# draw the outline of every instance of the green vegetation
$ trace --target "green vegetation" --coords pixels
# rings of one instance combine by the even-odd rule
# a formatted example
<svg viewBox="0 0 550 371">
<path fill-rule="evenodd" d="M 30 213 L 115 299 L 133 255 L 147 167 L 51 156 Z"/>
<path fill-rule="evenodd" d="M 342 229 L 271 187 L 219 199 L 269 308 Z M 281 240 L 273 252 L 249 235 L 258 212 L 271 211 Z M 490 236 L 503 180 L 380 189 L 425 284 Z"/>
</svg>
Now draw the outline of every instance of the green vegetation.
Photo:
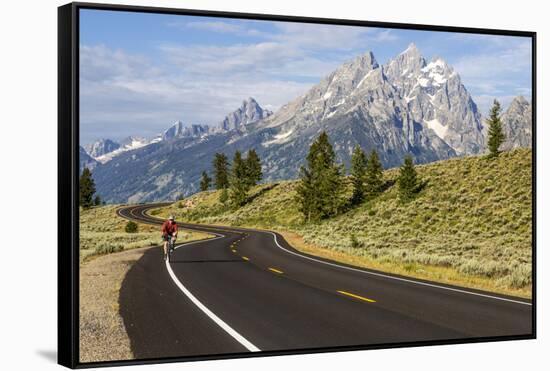
<svg viewBox="0 0 550 371">
<path fill-rule="evenodd" d="M 125 227 L 125 231 L 128 233 L 137 233 L 138 231 L 138 227 L 137 223 L 136 223 L 132 221 L 128 221 Z"/>
<path fill-rule="evenodd" d="M 247 174 L 247 169 L 245 161 L 243 160 L 240 152 L 236 150 L 233 160 L 231 170 L 231 175 L 229 181 L 229 197 L 232 205 L 236 208 L 243 206 L 247 202 L 248 191 L 250 187 L 249 182 L 246 176 Z"/>
<path fill-rule="evenodd" d="M 500 153 L 499 149 L 502 144 L 505 140 L 505 136 L 502 129 L 502 124 L 500 118 L 501 108 L 500 103 L 495 99 L 493 105 L 490 111 L 489 117 L 486 121 L 489 127 L 488 136 L 488 140 L 487 144 L 489 149 L 489 157 L 493 158 L 497 157 Z"/>
<path fill-rule="evenodd" d="M 135 248 L 159 245 L 161 242 L 160 231 L 160 227 L 140 223 L 129 222 L 116 214 L 117 205 L 102 206 L 80 209 L 80 258 L 81 262 L 92 256 L 106 254 Z M 185 231 L 185 233 L 180 233 L 178 242 L 206 238 L 209 236 L 203 233 Z M 134 224 L 136 229 L 135 232 L 131 232 L 127 229 L 130 223 Z"/>
<path fill-rule="evenodd" d="M 213 160 L 214 176 L 214 181 L 216 189 L 219 190 L 229 187 L 229 173 L 228 166 L 229 168 L 228 160 L 227 156 L 222 153 L 216 153 Z"/>
<path fill-rule="evenodd" d="M 244 160 L 240 151 L 235 151 L 230 173 L 228 169 L 229 165 L 227 158 L 224 154 L 216 153 L 213 160 L 213 164 L 215 172 L 215 177 L 216 189 L 221 191 L 219 195 L 219 200 L 221 204 L 226 205 L 228 200 L 233 208 L 242 207 L 249 199 L 248 191 L 259 183 L 262 178 L 261 161 L 255 150 L 252 149 L 247 152 L 247 156 Z M 200 186 L 202 192 L 207 191 L 211 180 L 205 171 L 203 171 Z"/>
<path fill-rule="evenodd" d="M 94 180 L 93 180 L 91 171 L 85 167 L 83 170 L 79 180 L 79 202 L 80 206 L 84 208 L 88 208 L 94 205 L 94 201 L 93 197 L 96 191 Z"/>
<path fill-rule="evenodd" d="M 353 186 L 353 192 L 351 200 L 351 205 L 357 205 L 363 202 L 365 198 L 366 191 L 365 186 L 365 182 L 367 167 L 367 160 L 366 156 L 364 152 L 358 144 L 354 150 L 352 154 L 351 161 L 351 178 Z"/>
<path fill-rule="evenodd" d="M 154 212 L 162 217 L 173 213 L 180 220 L 204 223 L 255 227 L 288 232 L 285 236 L 294 246 L 309 252 L 367 267 L 434 280 L 527 297 L 531 294 L 532 199 L 531 188 L 532 162 L 530 149 L 519 149 L 509 152 L 503 152 L 491 162 L 482 156 L 453 159 L 414 167 L 423 185 L 408 203 L 399 202 L 399 185 L 394 185 L 399 178 L 400 168 L 383 171 L 384 190 L 378 196 L 340 214 L 314 223 L 305 223 L 301 211 L 299 192 L 307 194 L 310 181 L 284 181 L 274 184 L 264 184 L 251 188 L 248 202 L 238 209 L 229 209 L 219 202 L 220 191 L 201 192 L 192 196 L 194 208 L 179 208 L 177 203 Z M 343 196 L 351 198 L 353 187 L 350 178 L 342 178 Z"/>
<path fill-rule="evenodd" d="M 312 144 L 306 159 L 307 165 L 300 168 L 300 181 L 297 188 L 297 192 L 296 201 L 299 205 L 298 210 L 302 212 L 305 221 L 309 222 L 314 221 L 314 222 L 334 216 L 341 212 L 345 203 L 343 196 L 343 191 L 342 166 L 336 163 L 336 156 L 326 132 L 322 132 L 318 138 Z"/>
<path fill-rule="evenodd" d="M 369 156 L 366 165 L 366 171 L 365 178 L 366 188 L 365 190 L 367 198 L 370 200 L 379 195 L 382 191 L 384 183 L 383 176 L 383 168 L 382 164 L 379 159 L 377 152 L 374 149 Z"/>
<path fill-rule="evenodd" d="M 254 149 L 248 150 L 247 156 L 245 162 L 245 166 L 246 180 L 249 187 L 255 186 L 261 181 L 262 177 L 261 162 L 259 157 Z"/>
<path fill-rule="evenodd" d="M 210 184 L 212 180 L 208 175 L 206 171 L 203 171 L 201 177 L 200 185 L 200 189 L 202 192 L 206 191 L 210 188 Z"/>
<path fill-rule="evenodd" d="M 412 200 L 420 190 L 420 188 L 417 173 L 414 166 L 412 156 L 406 156 L 402 165 L 399 170 L 399 175 L 397 181 L 399 192 L 399 198 L 401 202 L 407 202 Z"/>
</svg>

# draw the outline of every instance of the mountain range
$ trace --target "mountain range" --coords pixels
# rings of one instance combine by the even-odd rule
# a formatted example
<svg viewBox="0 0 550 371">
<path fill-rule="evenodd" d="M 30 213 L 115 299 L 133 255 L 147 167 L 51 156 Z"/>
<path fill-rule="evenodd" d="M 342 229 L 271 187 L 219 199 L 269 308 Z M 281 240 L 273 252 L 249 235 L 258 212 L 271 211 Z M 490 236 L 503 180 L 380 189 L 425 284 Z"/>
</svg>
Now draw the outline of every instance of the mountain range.
<svg viewBox="0 0 550 371">
<path fill-rule="evenodd" d="M 262 159 L 264 179 L 268 181 L 295 178 L 313 140 L 324 130 L 330 136 L 339 160 L 348 166 L 354 146 L 359 145 L 367 152 L 376 149 L 385 168 L 398 166 L 407 154 L 413 155 L 416 163 L 426 163 L 458 156 L 478 154 L 485 152 L 485 129 L 482 116 L 456 71 L 441 58 L 437 57 L 429 61 L 425 59 L 415 45 L 411 44 L 408 48 L 384 65 L 379 65 L 372 52 L 368 52 L 342 65 L 301 96 L 288 103 L 274 113 L 264 109 L 252 98 L 243 101 L 241 106 L 213 126 L 199 124 L 185 125 L 179 120 L 163 133 L 149 140 L 140 138 L 125 144 L 103 140 L 86 147 L 88 157 L 95 161 L 93 174 L 99 194 L 108 202 L 141 202 L 173 199 L 182 194 L 187 195 L 197 191 L 200 174 L 203 170 L 210 170 L 214 152 L 224 152 L 231 158 L 235 150 L 246 151 L 254 148 Z M 532 119 L 531 105 L 524 97 L 516 97 L 501 116 L 507 140 L 503 147 L 507 149 L 531 145 Z M 90 161 L 87 157 L 81 155 L 81 160 Z"/>
</svg>

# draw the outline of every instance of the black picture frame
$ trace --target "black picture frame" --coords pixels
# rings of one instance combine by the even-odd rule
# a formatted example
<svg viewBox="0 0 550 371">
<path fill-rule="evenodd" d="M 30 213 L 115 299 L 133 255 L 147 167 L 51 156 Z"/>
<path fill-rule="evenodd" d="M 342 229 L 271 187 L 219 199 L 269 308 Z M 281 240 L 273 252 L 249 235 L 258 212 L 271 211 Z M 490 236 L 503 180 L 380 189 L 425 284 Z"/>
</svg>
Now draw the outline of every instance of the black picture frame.
<svg viewBox="0 0 550 371">
<path fill-rule="evenodd" d="M 58 363 L 69 368 L 82 368 L 191 361 L 313 353 L 439 345 L 516 340 L 536 339 L 536 312 L 537 308 L 536 285 L 536 168 L 536 114 L 537 100 L 536 77 L 536 32 L 432 25 L 351 20 L 214 11 L 89 3 L 77 2 L 58 7 Z M 86 363 L 79 362 L 79 209 L 78 201 L 79 145 L 79 13 L 81 9 L 184 15 L 310 23 L 375 27 L 399 29 L 435 31 L 490 35 L 520 36 L 530 38 L 532 43 L 532 98 L 533 116 L 532 139 L 532 262 L 533 266 L 532 325 L 532 333 L 527 335 L 486 337 L 451 340 L 444 340 L 343 347 L 335 347 L 301 350 L 265 351 L 250 353 L 113 361 Z"/>
</svg>

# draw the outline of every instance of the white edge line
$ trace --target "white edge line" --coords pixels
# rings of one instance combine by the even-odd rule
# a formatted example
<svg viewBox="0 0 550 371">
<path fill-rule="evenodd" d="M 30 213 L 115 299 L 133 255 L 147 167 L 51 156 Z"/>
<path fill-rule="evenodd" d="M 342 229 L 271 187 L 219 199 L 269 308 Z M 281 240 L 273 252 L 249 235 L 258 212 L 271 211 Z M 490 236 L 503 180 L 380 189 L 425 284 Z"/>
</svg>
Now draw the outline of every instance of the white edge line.
<svg viewBox="0 0 550 371">
<path fill-rule="evenodd" d="M 277 239 L 277 235 L 273 232 L 267 232 L 273 234 L 274 240 L 278 247 L 286 252 L 303 258 L 339 268 L 382 277 L 410 283 L 432 287 L 442 289 L 478 296 L 525 305 L 532 306 L 532 304 L 530 303 L 489 295 L 458 289 L 423 282 L 402 278 L 392 276 L 384 274 L 372 272 L 340 265 L 309 257 L 289 250 L 280 245 Z"/>
<path fill-rule="evenodd" d="M 204 313 L 213 321 L 227 333 L 247 349 L 252 352 L 259 352 L 261 350 L 241 335 L 221 319 L 197 299 L 179 280 L 173 271 L 168 261 L 165 261 L 166 268 L 170 276 L 174 282 L 183 293 Z M 215 235 L 218 237 L 211 239 L 207 239 L 185 243 L 177 246 L 174 249 L 181 247 L 199 243 L 208 242 L 225 237 L 225 235 L 212 232 L 207 232 Z M 142 214 L 143 216 L 143 209 Z"/>
<path fill-rule="evenodd" d="M 202 311 L 213 321 L 232 337 L 247 349 L 252 352 L 257 352 L 261 350 L 250 342 L 222 320 L 210 310 L 195 297 L 179 280 L 174 273 L 169 263 L 165 262 L 167 270 L 171 277 L 174 282 L 183 293 Z M 212 241 L 212 239 L 208 240 L 203 241 Z M 180 245 L 177 247 L 184 246 L 186 245 Z M 221 238 L 221 236 L 217 238 Z"/>
</svg>

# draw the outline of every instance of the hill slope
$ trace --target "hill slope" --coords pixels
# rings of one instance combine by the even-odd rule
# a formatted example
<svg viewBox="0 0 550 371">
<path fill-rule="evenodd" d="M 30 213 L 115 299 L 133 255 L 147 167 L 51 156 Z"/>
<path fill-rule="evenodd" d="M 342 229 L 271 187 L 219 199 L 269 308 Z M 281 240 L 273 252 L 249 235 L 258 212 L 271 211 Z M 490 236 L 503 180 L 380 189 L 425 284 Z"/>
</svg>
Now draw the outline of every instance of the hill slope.
<svg viewBox="0 0 550 371">
<path fill-rule="evenodd" d="M 344 214 L 317 224 L 303 224 L 294 199 L 296 182 L 291 181 L 262 185 L 252 190 L 250 203 L 237 210 L 225 209 L 218 201 L 219 191 L 211 191 L 199 193 L 163 209 L 154 210 L 153 214 L 165 216 L 172 213 L 181 220 L 206 223 L 257 227 L 297 233 L 310 248 L 307 252 L 319 253 L 324 249 L 363 259 L 361 264 L 395 272 L 530 297 L 532 228 L 531 149 L 518 149 L 503 153 L 497 160 L 489 160 L 483 157 L 470 157 L 447 160 L 417 167 L 418 173 L 428 184 L 414 201 L 402 206 L 397 200 L 397 188 L 392 186 L 378 198 Z M 385 180 L 394 180 L 398 174 L 396 168 L 384 172 Z M 185 207 L 186 202 L 193 205 Z"/>
</svg>

